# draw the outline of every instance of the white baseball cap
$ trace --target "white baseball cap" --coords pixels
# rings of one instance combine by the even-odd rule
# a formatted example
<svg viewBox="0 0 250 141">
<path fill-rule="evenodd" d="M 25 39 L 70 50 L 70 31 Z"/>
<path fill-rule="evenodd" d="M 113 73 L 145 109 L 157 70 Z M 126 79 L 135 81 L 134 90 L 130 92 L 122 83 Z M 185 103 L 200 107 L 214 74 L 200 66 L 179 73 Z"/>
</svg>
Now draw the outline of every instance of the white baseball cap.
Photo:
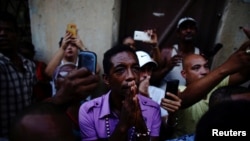
<svg viewBox="0 0 250 141">
<path fill-rule="evenodd" d="M 190 17 L 186 17 L 182 18 L 178 21 L 177 28 L 180 28 L 181 24 L 186 23 L 184 22 L 190 21 L 194 23 L 195 24 L 196 24 L 196 20 Z"/>
<path fill-rule="evenodd" d="M 147 52 L 143 51 L 136 51 L 137 59 L 138 57 L 140 67 L 144 66 L 146 64 L 150 63 L 154 65 L 154 67 L 157 67 L 157 63 L 153 60 Z"/>
</svg>

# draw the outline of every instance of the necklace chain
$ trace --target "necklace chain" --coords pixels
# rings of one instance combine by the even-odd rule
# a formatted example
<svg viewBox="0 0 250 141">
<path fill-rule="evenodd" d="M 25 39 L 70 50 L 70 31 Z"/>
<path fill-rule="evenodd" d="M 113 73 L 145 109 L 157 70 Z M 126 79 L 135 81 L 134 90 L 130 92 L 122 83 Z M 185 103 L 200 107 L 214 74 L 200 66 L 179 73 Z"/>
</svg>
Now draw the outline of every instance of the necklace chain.
<svg viewBox="0 0 250 141">
<path fill-rule="evenodd" d="M 105 119 L 105 124 L 107 136 L 109 138 L 111 136 L 110 129 L 109 119 L 107 116 Z M 129 141 L 132 141 L 133 139 L 133 138 L 135 131 L 135 127 L 133 126 L 131 130 L 130 136 L 129 137 Z"/>
</svg>

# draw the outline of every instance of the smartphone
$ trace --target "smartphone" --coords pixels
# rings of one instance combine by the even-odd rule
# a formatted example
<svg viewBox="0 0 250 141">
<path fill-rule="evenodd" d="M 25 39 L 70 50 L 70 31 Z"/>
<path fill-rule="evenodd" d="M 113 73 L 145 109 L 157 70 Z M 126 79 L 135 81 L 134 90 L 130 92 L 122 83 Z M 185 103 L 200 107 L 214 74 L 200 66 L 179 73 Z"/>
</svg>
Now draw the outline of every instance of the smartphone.
<svg viewBox="0 0 250 141">
<path fill-rule="evenodd" d="M 75 37 L 77 36 L 77 28 L 76 24 L 72 23 L 70 23 L 67 25 L 66 32 L 70 32 L 74 38 Z"/>
<path fill-rule="evenodd" d="M 177 95 L 178 93 L 179 80 L 175 79 L 173 80 L 169 80 L 165 83 L 167 83 L 165 92 L 169 92 L 173 94 Z M 167 98 L 167 95 L 165 95 L 165 98 Z"/>
<path fill-rule="evenodd" d="M 139 41 L 150 41 L 151 39 L 151 38 L 146 32 L 142 31 L 134 31 L 134 40 Z"/>
<path fill-rule="evenodd" d="M 79 56 L 78 60 L 79 58 L 78 63 L 78 68 L 84 67 L 86 68 L 93 73 L 96 73 L 97 57 L 96 53 L 89 51 L 80 51 L 79 55 L 77 56 Z"/>
</svg>

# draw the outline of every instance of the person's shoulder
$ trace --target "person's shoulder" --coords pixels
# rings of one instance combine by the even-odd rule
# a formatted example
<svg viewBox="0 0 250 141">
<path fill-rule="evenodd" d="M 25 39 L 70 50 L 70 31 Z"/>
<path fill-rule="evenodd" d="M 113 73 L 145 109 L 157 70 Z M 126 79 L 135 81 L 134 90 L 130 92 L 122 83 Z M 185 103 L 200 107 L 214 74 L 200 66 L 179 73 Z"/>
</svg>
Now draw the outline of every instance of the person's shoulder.
<svg viewBox="0 0 250 141">
<path fill-rule="evenodd" d="M 165 91 L 162 89 L 158 87 L 151 85 L 149 87 L 149 93 L 152 93 L 152 95 L 158 95 L 162 96 L 163 95 L 164 96 L 165 95 Z"/>
<path fill-rule="evenodd" d="M 10 59 L 0 52 L 0 65 L 4 65 L 10 61 Z"/>
<path fill-rule="evenodd" d="M 151 99 L 140 94 L 138 96 L 140 103 L 146 107 L 159 108 L 160 107 L 158 103 Z"/>
<path fill-rule="evenodd" d="M 178 88 L 179 91 L 182 92 L 186 89 L 186 86 L 182 85 L 179 85 Z"/>
<path fill-rule="evenodd" d="M 18 54 L 24 64 L 25 65 L 35 68 L 36 66 L 35 62 L 32 60 L 25 58 L 23 55 L 19 54 Z"/>
<path fill-rule="evenodd" d="M 105 98 L 105 95 L 103 95 L 98 97 L 97 97 L 91 100 L 85 102 L 81 105 L 81 109 L 83 109 L 88 112 L 90 110 L 96 108 L 100 108 L 101 106 L 101 104 L 102 106 Z"/>
</svg>

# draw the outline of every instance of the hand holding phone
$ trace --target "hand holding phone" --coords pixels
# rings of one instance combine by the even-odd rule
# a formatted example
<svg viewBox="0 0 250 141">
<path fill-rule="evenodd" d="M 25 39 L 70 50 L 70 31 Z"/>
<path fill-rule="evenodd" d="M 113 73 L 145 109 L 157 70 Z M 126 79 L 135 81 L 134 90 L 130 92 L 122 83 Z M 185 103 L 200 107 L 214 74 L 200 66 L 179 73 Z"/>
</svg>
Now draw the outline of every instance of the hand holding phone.
<svg viewBox="0 0 250 141">
<path fill-rule="evenodd" d="M 67 25 L 66 32 L 70 32 L 72 35 L 72 37 L 76 38 L 77 36 L 77 28 L 76 24 L 72 23 L 70 23 Z"/>
<path fill-rule="evenodd" d="M 96 53 L 89 51 L 82 51 L 79 53 L 78 68 L 84 67 L 86 68 L 93 73 L 97 73 L 96 72 L 97 56 Z"/>
<path fill-rule="evenodd" d="M 151 38 L 147 32 L 141 31 L 134 31 L 134 40 L 139 41 L 143 41 L 147 42 L 151 41 Z"/>
<path fill-rule="evenodd" d="M 169 80 L 167 81 L 166 92 L 165 90 L 166 93 L 169 92 L 173 94 L 178 95 L 178 92 L 179 80 L 175 79 L 176 80 Z M 166 94 L 165 97 L 166 98 L 168 98 Z"/>
</svg>

